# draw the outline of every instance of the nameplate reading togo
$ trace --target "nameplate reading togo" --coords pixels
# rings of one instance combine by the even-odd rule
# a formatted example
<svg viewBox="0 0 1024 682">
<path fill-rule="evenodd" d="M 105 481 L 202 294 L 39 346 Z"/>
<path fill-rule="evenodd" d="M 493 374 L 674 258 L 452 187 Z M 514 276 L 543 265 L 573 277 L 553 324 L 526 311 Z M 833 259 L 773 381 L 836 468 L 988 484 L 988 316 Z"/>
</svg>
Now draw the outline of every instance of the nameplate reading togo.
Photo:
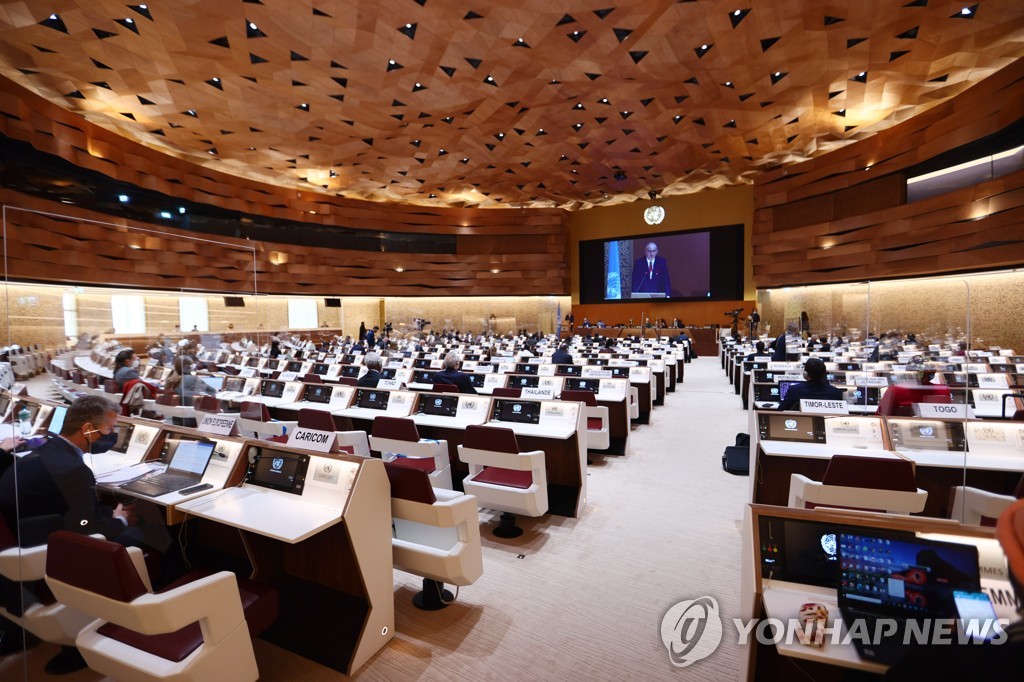
<svg viewBox="0 0 1024 682">
<path fill-rule="evenodd" d="M 396 390 L 401 388 L 402 381 L 396 379 L 382 379 L 378 381 L 377 388 L 385 389 L 389 389 Z"/>
<path fill-rule="evenodd" d="M 967 406 L 962 403 L 943 404 L 935 403 L 915 403 L 911 406 L 916 416 L 931 418 L 946 418 L 967 419 Z"/>
<path fill-rule="evenodd" d="M 290 435 L 287 444 L 289 446 L 313 451 L 326 453 L 331 452 L 337 442 L 336 434 L 333 432 L 297 427 Z"/>
<path fill-rule="evenodd" d="M 818 414 L 830 414 L 841 413 L 845 414 L 849 412 L 848 404 L 843 400 L 829 400 L 807 399 L 800 399 L 800 411 L 805 413 Z"/>
<path fill-rule="evenodd" d="M 216 435 L 229 436 L 233 436 L 237 435 L 237 414 L 206 414 L 197 427 L 199 431 Z"/>
</svg>

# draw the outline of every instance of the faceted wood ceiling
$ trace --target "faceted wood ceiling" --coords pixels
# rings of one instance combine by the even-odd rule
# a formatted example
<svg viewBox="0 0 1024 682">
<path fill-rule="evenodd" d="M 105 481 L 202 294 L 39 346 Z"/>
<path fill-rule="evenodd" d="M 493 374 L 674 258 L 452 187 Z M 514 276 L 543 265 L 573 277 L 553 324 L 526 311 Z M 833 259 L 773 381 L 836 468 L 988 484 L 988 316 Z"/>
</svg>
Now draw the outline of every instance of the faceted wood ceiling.
<svg viewBox="0 0 1024 682">
<path fill-rule="evenodd" d="M 789 0 L 515 0 L 155 0 L 146 4 L 93 0 L 0 0 L 0 73 L 107 129 L 177 157 L 264 182 L 362 199 L 457 206 L 535 206 L 576 208 L 748 182 L 761 170 L 805 159 L 868 135 L 930 107 L 1024 55 L 1024 3 L 1019 0 L 858 0 L 825 2 Z"/>
</svg>

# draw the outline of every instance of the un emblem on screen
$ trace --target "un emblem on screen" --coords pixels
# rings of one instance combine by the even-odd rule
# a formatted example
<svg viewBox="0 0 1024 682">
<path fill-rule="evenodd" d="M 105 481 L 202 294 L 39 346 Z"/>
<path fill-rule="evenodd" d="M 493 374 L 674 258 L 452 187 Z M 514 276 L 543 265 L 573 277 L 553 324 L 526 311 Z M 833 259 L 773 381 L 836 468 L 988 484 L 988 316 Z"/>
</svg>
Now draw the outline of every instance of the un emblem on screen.
<svg viewBox="0 0 1024 682">
<path fill-rule="evenodd" d="M 520 413 L 522 410 L 522 405 L 518 404 L 514 404 L 512 409 L 514 413 Z"/>
<path fill-rule="evenodd" d="M 283 466 L 284 462 L 284 458 L 279 458 L 272 459 L 272 468 L 275 470 L 280 470 Z"/>
<path fill-rule="evenodd" d="M 797 426 L 797 421 L 794 419 L 788 419 L 786 420 L 785 421 L 785 426 L 786 428 L 791 430 L 796 428 Z"/>
<path fill-rule="evenodd" d="M 933 435 L 934 431 L 933 427 L 925 426 L 920 428 L 920 435 L 925 437 L 929 437 Z"/>
<path fill-rule="evenodd" d="M 435 398 L 434 402 L 434 406 L 439 408 L 442 404 L 442 399 L 438 398 Z"/>
</svg>

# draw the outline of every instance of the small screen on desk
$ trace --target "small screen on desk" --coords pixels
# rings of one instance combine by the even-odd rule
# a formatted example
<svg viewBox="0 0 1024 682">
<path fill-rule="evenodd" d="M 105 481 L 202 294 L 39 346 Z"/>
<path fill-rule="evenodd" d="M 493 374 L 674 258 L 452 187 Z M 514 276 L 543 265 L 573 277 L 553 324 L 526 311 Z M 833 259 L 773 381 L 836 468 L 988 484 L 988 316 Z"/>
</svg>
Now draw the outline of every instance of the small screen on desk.
<svg viewBox="0 0 1024 682">
<path fill-rule="evenodd" d="M 414 368 L 423 369 L 431 367 L 431 360 L 426 358 L 422 358 L 415 360 L 413 364 Z"/>
<path fill-rule="evenodd" d="M 264 366 L 264 369 L 277 370 L 281 361 L 273 357 L 273 359 L 268 359 Z"/>
<path fill-rule="evenodd" d="M 285 384 L 285 382 L 279 381 L 264 381 L 262 385 L 262 394 L 264 397 L 275 398 L 279 398 L 283 395 Z"/>
<path fill-rule="evenodd" d="M 235 365 L 240 365 L 242 361 L 242 356 L 240 355 L 235 355 L 231 356 L 230 361 L 228 364 Z"/>
<path fill-rule="evenodd" d="M 381 370 L 381 375 L 383 379 L 391 380 L 395 378 L 397 370 L 396 368 L 385 368 Z"/>
<path fill-rule="evenodd" d="M 532 388 L 537 388 L 539 385 L 539 376 L 530 376 L 512 375 L 508 377 L 508 387 L 513 388 L 523 388 L 527 387 Z"/>
<path fill-rule="evenodd" d="M 255 452 L 247 476 L 246 483 L 258 486 L 291 493 L 301 495 L 309 460 L 309 455 L 284 452 L 261 448 L 252 448 Z"/>
<path fill-rule="evenodd" d="M 362 389 L 357 392 L 356 407 L 367 409 L 386 410 L 389 401 L 390 395 L 387 391 L 383 391 L 370 389 Z"/>
<path fill-rule="evenodd" d="M 778 384 L 754 384 L 754 394 L 756 402 L 781 402 L 780 389 Z"/>
<path fill-rule="evenodd" d="M 527 363 L 517 363 L 515 371 L 520 374 L 530 374 L 535 375 L 538 373 L 538 369 L 539 365 Z"/>
<path fill-rule="evenodd" d="M 624 378 L 628 379 L 630 376 L 630 367 L 618 366 L 609 368 L 612 374 L 612 378 Z"/>
<path fill-rule="evenodd" d="M 896 449 L 952 451 L 957 452 L 965 450 L 965 442 L 963 424 L 958 422 L 948 422 L 925 420 L 899 420 L 890 418 L 890 423 L 893 445 Z"/>
<path fill-rule="evenodd" d="M 341 364 L 349 365 L 355 362 L 355 354 L 344 354 L 341 360 Z"/>
<path fill-rule="evenodd" d="M 10 399 L 6 396 L 0 396 L 0 415 L 6 414 L 7 410 L 10 405 Z"/>
<path fill-rule="evenodd" d="M 245 378 L 239 377 L 232 377 L 225 379 L 223 389 L 226 392 L 232 392 L 239 393 L 243 391 L 245 383 Z"/>
<path fill-rule="evenodd" d="M 761 438 L 765 440 L 816 443 L 826 443 L 824 424 L 824 418 L 816 415 L 801 415 L 789 413 L 775 414 L 763 414 L 758 415 Z"/>
<path fill-rule="evenodd" d="M 580 376 L 582 369 L 582 367 L 578 365 L 556 365 L 556 374 L 560 376 Z"/>
<path fill-rule="evenodd" d="M 414 383 L 425 384 L 434 384 L 434 376 L 436 372 L 423 370 L 414 371 L 413 379 Z"/>
<path fill-rule="evenodd" d="M 595 393 L 599 391 L 600 383 L 600 379 L 586 378 L 571 378 L 566 380 L 566 388 L 570 390 L 585 390 L 595 392 Z"/>
<path fill-rule="evenodd" d="M 315 363 L 311 369 L 311 373 L 318 375 L 326 375 L 329 370 L 329 365 L 325 363 Z"/>
<path fill-rule="evenodd" d="M 452 395 L 431 395 L 421 395 L 418 405 L 418 413 L 423 414 L 437 416 L 454 417 L 457 411 L 459 397 Z"/>
<path fill-rule="evenodd" d="M 359 376 L 360 370 L 360 365 L 343 365 L 341 369 L 341 376 L 349 378 L 355 378 Z"/>
<path fill-rule="evenodd" d="M 775 382 L 775 370 L 754 370 L 753 375 L 753 379 L 755 383 L 771 383 Z"/>
<path fill-rule="evenodd" d="M 525 402 L 513 400 L 497 400 L 495 406 L 494 414 L 499 421 L 533 424 L 539 423 L 540 412 L 541 404 L 534 402 Z"/>
<path fill-rule="evenodd" d="M 471 384 L 476 388 L 482 388 L 485 384 L 486 376 L 485 374 L 471 373 L 468 375 Z"/>
<path fill-rule="evenodd" d="M 589 365 L 602 366 L 606 366 L 609 364 L 609 360 L 605 358 L 597 358 L 589 360 Z"/>
<path fill-rule="evenodd" d="M 305 401 L 319 403 L 329 403 L 333 392 L 333 387 L 323 384 L 309 384 L 306 388 L 304 398 Z"/>
<path fill-rule="evenodd" d="M 464 356 L 464 360 L 469 361 L 479 361 L 481 357 L 481 355 L 477 354 L 468 354 Z"/>
<path fill-rule="evenodd" d="M 291 372 L 298 372 L 302 370 L 303 363 L 300 361 L 294 360 L 288 362 L 286 366 L 286 371 Z"/>
<path fill-rule="evenodd" d="M 842 371 L 860 371 L 860 363 L 854 363 L 846 362 L 844 363 L 838 363 L 837 368 Z"/>
<path fill-rule="evenodd" d="M 246 360 L 245 367 L 257 367 L 259 364 L 259 357 L 251 357 Z"/>
<path fill-rule="evenodd" d="M 847 402 L 853 405 L 861 405 L 878 406 L 881 393 L 879 387 L 868 387 L 858 386 L 849 388 L 847 396 Z"/>
</svg>

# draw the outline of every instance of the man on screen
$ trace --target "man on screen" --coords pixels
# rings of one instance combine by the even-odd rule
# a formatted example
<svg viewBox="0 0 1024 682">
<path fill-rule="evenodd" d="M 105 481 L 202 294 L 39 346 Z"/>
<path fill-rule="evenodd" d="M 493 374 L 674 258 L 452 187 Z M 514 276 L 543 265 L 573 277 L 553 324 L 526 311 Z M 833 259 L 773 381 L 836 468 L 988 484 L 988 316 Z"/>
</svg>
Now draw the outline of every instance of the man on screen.
<svg viewBox="0 0 1024 682">
<path fill-rule="evenodd" d="M 651 241 L 645 248 L 645 256 L 637 260 L 633 267 L 631 292 L 636 293 L 658 293 L 663 294 L 667 297 L 671 295 L 671 287 L 665 258 L 658 256 L 658 245 Z"/>
</svg>

